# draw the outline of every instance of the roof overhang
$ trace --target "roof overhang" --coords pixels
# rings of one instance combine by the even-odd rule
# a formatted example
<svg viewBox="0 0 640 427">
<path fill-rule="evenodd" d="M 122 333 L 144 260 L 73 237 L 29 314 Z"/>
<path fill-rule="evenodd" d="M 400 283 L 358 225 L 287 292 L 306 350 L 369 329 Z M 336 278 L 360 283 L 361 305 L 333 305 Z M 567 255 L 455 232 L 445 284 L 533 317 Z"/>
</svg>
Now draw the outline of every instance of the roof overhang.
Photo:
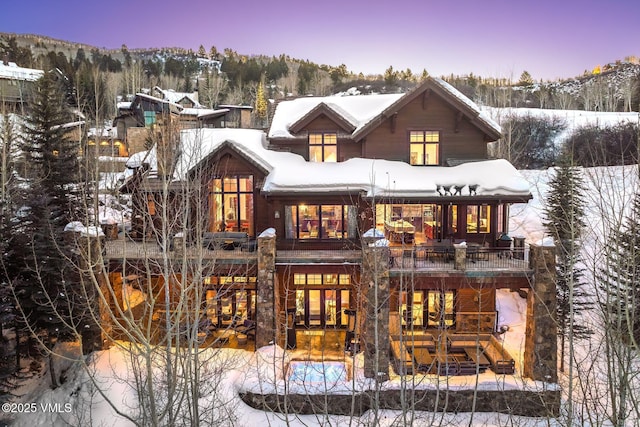
<svg viewBox="0 0 640 427">
<path fill-rule="evenodd" d="M 336 111 L 324 102 L 321 102 L 289 127 L 289 132 L 297 133 L 303 129 L 313 120 L 323 115 L 327 117 L 345 131 L 351 133 L 356 129 L 356 125 L 349 120 L 342 114 Z"/>
</svg>

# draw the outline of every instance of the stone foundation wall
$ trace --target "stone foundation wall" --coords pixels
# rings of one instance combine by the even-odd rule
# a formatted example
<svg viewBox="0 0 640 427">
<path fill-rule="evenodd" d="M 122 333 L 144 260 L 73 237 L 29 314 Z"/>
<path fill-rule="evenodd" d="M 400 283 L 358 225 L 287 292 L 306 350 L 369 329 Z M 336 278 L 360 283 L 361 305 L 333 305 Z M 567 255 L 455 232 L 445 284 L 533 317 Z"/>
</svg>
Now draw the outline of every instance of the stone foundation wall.
<svg viewBox="0 0 640 427">
<path fill-rule="evenodd" d="M 402 390 L 387 390 L 379 392 L 377 404 L 378 409 L 403 410 L 403 406 L 407 411 L 450 412 L 493 412 L 530 417 L 559 417 L 561 394 L 559 390 L 538 392 L 519 390 L 500 391 L 480 390 L 474 395 L 474 390 L 406 390 L 403 395 Z M 305 395 L 291 394 L 286 396 L 270 394 L 264 395 L 247 392 L 240 394 L 241 399 L 247 404 L 255 409 L 272 412 L 299 414 L 325 414 L 351 416 L 361 416 L 368 410 L 373 408 L 376 401 L 374 393 L 369 391 L 348 395 Z"/>
</svg>

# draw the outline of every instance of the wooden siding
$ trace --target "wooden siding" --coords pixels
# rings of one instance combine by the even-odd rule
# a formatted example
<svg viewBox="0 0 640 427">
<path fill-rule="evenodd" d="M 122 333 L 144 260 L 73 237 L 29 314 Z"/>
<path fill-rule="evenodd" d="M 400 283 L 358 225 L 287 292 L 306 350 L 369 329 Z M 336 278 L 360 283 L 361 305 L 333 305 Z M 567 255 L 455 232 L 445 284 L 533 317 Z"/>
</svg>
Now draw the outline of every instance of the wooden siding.
<svg viewBox="0 0 640 427">
<path fill-rule="evenodd" d="M 421 96 L 415 99 L 398 112 L 395 122 L 395 131 L 393 131 L 392 118 L 388 119 L 368 135 L 363 143 L 363 155 L 367 158 L 379 158 L 409 162 L 409 130 L 435 130 L 440 131 L 440 164 L 443 165 L 446 158 L 467 159 L 474 159 L 487 158 L 487 148 L 483 133 L 479 130 L 465 118 L 461 119 L 456 133 L 456 122 L 458 118 L 458 112 L 442 99 L 433 93 L 427 101 L 423 110 Z"/>
<path fill-rule="evenodd" d="M 458 289 L 456 297 L 456 311 L 465 312 L 490 312 L 495 311 L 496 307 L 495 298 L 495 289 L 487 288 L 489 289 L 478 289 L 464 288 L 462 289 Z"/>
<path fill-rule="evenodd" d="M 254 189 L 253 193 L 254 205 L 253 213 L 254 231 L 256 236 L 261 232 L 266 229 L 273 226 L 271 210 L 265 197 L 261 195 L 260 189 L 265 178 L 265 174 L 255 165 L 243 158 L 234 151 L 228 148 L 224 148 L 206 161 L 204 172 L 204 182 L 208 182 L 215 177 L 220 176 L 252 175 Z"/>
</svg>

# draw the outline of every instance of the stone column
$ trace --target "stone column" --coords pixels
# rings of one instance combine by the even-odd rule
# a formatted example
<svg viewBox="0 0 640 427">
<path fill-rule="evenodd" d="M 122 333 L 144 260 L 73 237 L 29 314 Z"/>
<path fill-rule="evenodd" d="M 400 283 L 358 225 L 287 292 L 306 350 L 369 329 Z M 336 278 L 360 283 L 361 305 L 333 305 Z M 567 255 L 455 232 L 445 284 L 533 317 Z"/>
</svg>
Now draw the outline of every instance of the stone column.
<svg viewBox="0 0 640 427">
<path fill-rule="evenodd" d="M 556 293 L 555 247 L 546 247 L 535 245 L 530 245 L 530 266 L 533 271 L 533 282 L 527 298 L 527 316 L 523 376 L 535 380 L 553 383 L 557 383 L 557 350 Z"/>
<path fill-rule="evenodd" d="M 87 296 L 87 309 L 93 312 L 92 316 L 87 315 L 83 323 L 79 326 L 82 339 L 82 354 L 87 355 L 94 351 L 104 350 L 107 345 L 107 338 L 110 334 L 111 330 L 110 302 L 109 281 L 104 272 L 102 250 L 105 243 L 105 236 L 100 234 L 96 233 L 73 233 L 76 244 L 79 249 L 78 253 L 79 257 L 78 262 L 80 269 L 80 286 L 83 286 Z M 100 325 L 92 321 L 94 317 L 100 320 Z M 106 298 L 106 302 L 99 296 L 99 292 Z"/>
<path fill-rule="evenodd" d="M 270 233 L 264 232 L 258 237 L 257 254 L 257 262 L 258 266 L 257 277 L 256 331 L 256 349 L 276 342 L 277 332 L 278 327 L 276 320 L 277 309 L 276 275 L 275 270 L 276 248 L 276 239 L 275 232 Z"/>
<path fill-rule="evenodd" d="M 462 271 L 466 271 L 466 247 L 464 246 L 454 245 L 454 269 Z"/>
<path fill-rule="evenodd" d="M 364 373 L 366 378 L 375 378 L 379 381 L 386 381 L 389 377 L 389 304 L 390 292 L 389 265 L 389 249 L 384 247 L 363 247 L 363 255 L 360 291 L 366 295 L 364 305 L 364 327 L 362 331 L 361 341 L 364 354 Z"/>
</svg>

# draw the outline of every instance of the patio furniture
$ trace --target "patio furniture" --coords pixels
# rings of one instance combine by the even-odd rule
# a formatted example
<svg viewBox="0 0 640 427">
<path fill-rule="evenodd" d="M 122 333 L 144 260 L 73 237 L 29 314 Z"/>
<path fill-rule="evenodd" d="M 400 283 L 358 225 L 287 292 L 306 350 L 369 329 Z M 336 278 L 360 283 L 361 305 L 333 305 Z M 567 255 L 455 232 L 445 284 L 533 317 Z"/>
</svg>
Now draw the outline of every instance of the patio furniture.
<svg viewBox="0 0 640 427">
<path fill-rule="evenodd" d="M 491 364 L 482 351 L 481 347 L 465 347 L 464 350 L 466 355 L 478 368 L 478 372 L 483 372 L 492 365 Z"/>
<path fill-rule="evenodd" d="M 427 347 L 414 347 L 412 354 L 415 360 L 417 366 L 417 370 L 424 372 L 430 372 L 434 365 L 434 358 Z"/>
<path fill-rule="evenodd" d="M 407 221 L 400 219 L 401 220 L 389 221 L 385 221 L 384 227 L 390 241 L 395 242 L 412 243 L 414 240 L 415 228 L 412 224 Z"/>
<path fill-rule="evenodd" d="M 498 239 L 496 243 L 496 247 L 498 248 L 498 257 L 501 258 L 505 257 L 510 259 L 512 256 L 511 249 L 512 241 L 511 237 L 506 234 L 507 233 L 502 233 Z"/>
<path fill-rule="evenodd" d="M 234 248 L 239 247 L 244 243 L 248 243 L 248 234 L 245 232 L 239 232 L 225 231 L 223 232 L 207 232 L 203 233 L 202 241 L 203 247 L 214 250 L 217 249 L 233 250 Z"/>
<path fill-rule="evenodd" d="M 515 371 L 515 361 L 504 348 L 502 344 L 492 335 L 488 340 L 482 341 L 482 345 L 484 353 L 491 364 L 491 369 L 498 374 L 513 374 Z"/>
<path fill-rule="evenodd" d="M 236 335 L 236 337 L 237 343 L 240 345 L 246 345 L 247 341 L 247 335 L 240 333 Z"/>
<path fill-rule="evenodd" d="M 247 319 L 245 319 L 243 323 L 238 326 L 237 326 L 233 329 L 239 334 L 247 336 L 253 336 L 255 339 L 255 333 L 256 325 L 255 321 Z"/>
</svg>

